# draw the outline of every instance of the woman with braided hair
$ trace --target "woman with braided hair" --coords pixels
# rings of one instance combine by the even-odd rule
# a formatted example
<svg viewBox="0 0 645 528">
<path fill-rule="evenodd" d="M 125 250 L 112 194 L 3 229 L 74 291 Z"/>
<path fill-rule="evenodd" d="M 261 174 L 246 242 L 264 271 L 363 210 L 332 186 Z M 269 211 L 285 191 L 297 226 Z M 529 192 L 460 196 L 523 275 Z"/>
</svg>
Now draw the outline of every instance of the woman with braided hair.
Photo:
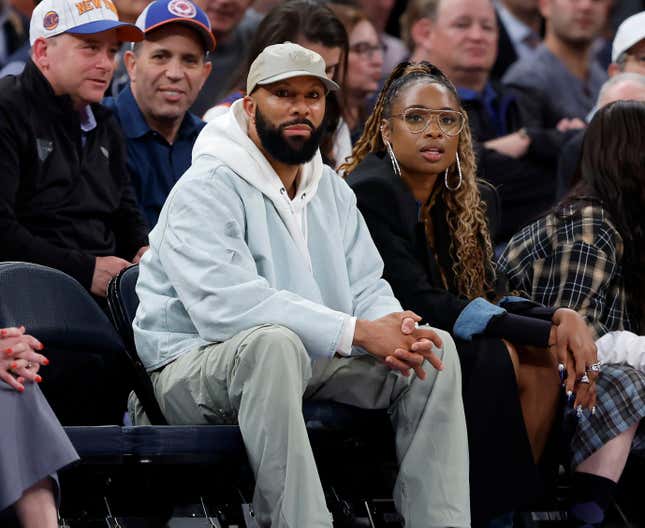
<svg viewBox="0 0 645 528">
<path fill-rule="evenodd" d="M 424 318 L 424 322 L 455 334 L 462 367 L 464 402 L 469 433 L 472 526 L 485 526 L 492 518 L 513 510 L 535 498 L 539 487 L 536 465 L 544 450 L 556 418 L 561 382 L 566 370 L 566 390 L 580 413 L 590 412 L 595 402 L 595 375 L 585 376 L 586 366 L 597 362 L 594 341 L 582 318 L 570 309 L 550 309 L 516 297 L 503 298 L 496 304 L 490 301 L 500 298 L 485 207 L 480 197 L 467 114 L 462 110 L 455 88 L 439 69 L 426 62 L 398 64 L 383 87 L 374 110 L 347 163 L 341 167 L 356 194 L 359 207 L 384 260 L 384 274 L 401 303 Z"/>
</svg>

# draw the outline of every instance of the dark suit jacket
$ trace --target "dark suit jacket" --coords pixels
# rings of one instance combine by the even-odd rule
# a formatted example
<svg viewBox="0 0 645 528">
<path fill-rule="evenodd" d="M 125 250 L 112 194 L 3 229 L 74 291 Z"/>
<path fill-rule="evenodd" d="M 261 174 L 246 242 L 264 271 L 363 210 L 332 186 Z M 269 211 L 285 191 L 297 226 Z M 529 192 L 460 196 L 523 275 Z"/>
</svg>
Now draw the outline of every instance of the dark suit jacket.
<svg viewBox="0 0 645 528">
<path fill-rule="evenodd" d="M 498 52 L 497 57 L 490 75 L 493 79 L 501 80 L 506 71 L 518 58 L 516 51 L 508 33 L 500 17 L 496 11 L 496 15 L 498 26 Z"/>
<path fill-rule="evenodd" d="M 453 262 L 450 252 L 451 237 L 446 218 L 446 207 L 440 196 L 430 212 L 435 235 L 435 254 L 428 245 L 423 223 L 418 219 L 418 205 L 404 181 L 393 174 L 389 159 L 370 153 L 348 177 L 347 181 L 356 194 L 358 206 L 368 226 L 371 235 L 384 261 L 384 277 L 391 285 L 402 306 L 420 315 L 428 324 L 452 332 L 456 320 L 470 301 L 458 295 L 452 268 Z M 512 308 L 514 313 L 497 318 L 490 322 L 484 335 L 491 337 L 504 337 L 521 344 L 532 344 L 543 347 L 548 341 L 550 323 L 540 319 L 550 319 L 554 310 L 519 305 Z M 482 191 L 489 193 L 488 201 L 494 204 L 495 196 L 490 187 L 483 183 Z M 448 284 L 448 290 L 444 287 L 441 275 L 442 269 Z"/>
</svg>

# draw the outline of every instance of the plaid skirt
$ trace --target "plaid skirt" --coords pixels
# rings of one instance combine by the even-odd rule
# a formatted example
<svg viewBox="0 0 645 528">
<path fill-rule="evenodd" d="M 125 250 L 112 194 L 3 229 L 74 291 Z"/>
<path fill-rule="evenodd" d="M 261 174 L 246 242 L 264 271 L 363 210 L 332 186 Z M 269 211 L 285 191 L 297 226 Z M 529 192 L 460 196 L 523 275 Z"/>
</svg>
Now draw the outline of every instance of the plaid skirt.
<svg viewBox="0 0 645 528">
<path fill-rule="evenodd" d="M 645 399 L 645 374 L 629 366 L 613 364 L 603 366 L 602 372 L 597 382 L 597 396 L 596 413 L 592 415 L 586 411 L 581 418 L 577 418 L 576 413 L 571 408 L 567 412 L 567 421 L 575 419 L 576 423 L 571 445 L 572 457 L 572 464 L 574 468 L 610 440 L 640 421 L 632 446 L 632 452 L 639 452 L 645 455 Z"/>
</svg>

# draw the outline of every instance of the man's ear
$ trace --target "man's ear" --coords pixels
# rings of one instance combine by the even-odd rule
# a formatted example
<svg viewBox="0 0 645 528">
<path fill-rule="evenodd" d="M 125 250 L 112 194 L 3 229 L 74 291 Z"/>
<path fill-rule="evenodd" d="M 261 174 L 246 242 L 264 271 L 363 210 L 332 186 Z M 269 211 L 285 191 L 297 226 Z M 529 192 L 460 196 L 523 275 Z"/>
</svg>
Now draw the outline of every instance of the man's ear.
<svg viewBox="0 0 645 528">
<path fill-rule="evenodd" d="M 34 62 L 42 69 L 47 69 L 49 65 L 48 49 L 50 44 L 47 39 L 43 37 L 38 37 L 35 41 L 32 47 L 32 57 Z"/>
<path fill-rule="evenodd" d="M 429 18 L 425 17 L 417 20 L 411 27 L 410 34 L 412 40 L 414 44 L 414 48 L 413 52 L 419 49 L 429 49 L 429 41 L 433 27 L 432 22 Z"/>
<path fill-rule="evenodd" d="M 136 75 L 135 71 L 136 61 L 137 60 L 136 55 L 132 50 L 128 50 L 124 53 L 123 58 L 124 64 L 128 73 L 131 82 L 136 82 Z"/>
<path fill-rule="evenodd" d="M 255 115 L 257 104 L 255 100 L 251 97 L 247 95 L 243 99 L 242 105 L 245 113 L 249 121 L 254 124 L 255 122 Z"/>
<path fill-rule="evenodd" d="M 620 73 L 621 73 L 620 67 L 618 63 L 613 62 L 609 64 L 608 69 L 608 77 L 612 77 Z"/>
<path fill-rule="evenodd" d="M 200 92 L 203 87 L 203 86 L 212 70 L 212 63 L 204 58 L 200 82 Z"/>
</svg>

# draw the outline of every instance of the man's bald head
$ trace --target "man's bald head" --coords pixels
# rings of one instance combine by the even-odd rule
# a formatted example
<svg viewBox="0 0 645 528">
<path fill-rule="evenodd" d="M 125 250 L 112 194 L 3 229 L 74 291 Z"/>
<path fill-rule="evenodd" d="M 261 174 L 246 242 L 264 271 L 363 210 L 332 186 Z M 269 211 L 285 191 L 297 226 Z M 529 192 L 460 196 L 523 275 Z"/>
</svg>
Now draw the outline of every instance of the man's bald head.
<svg viewBox="0 0 645 528">
<path fill-rule="evenodd" d="M 610 78 L 602 87 L 598 98 L 597 107 L 601 108 L 610 103 L 620 100 L 632 100 L 645 102 L 645 75 L 633 73 L 622 73 Z"/>
</svg>

